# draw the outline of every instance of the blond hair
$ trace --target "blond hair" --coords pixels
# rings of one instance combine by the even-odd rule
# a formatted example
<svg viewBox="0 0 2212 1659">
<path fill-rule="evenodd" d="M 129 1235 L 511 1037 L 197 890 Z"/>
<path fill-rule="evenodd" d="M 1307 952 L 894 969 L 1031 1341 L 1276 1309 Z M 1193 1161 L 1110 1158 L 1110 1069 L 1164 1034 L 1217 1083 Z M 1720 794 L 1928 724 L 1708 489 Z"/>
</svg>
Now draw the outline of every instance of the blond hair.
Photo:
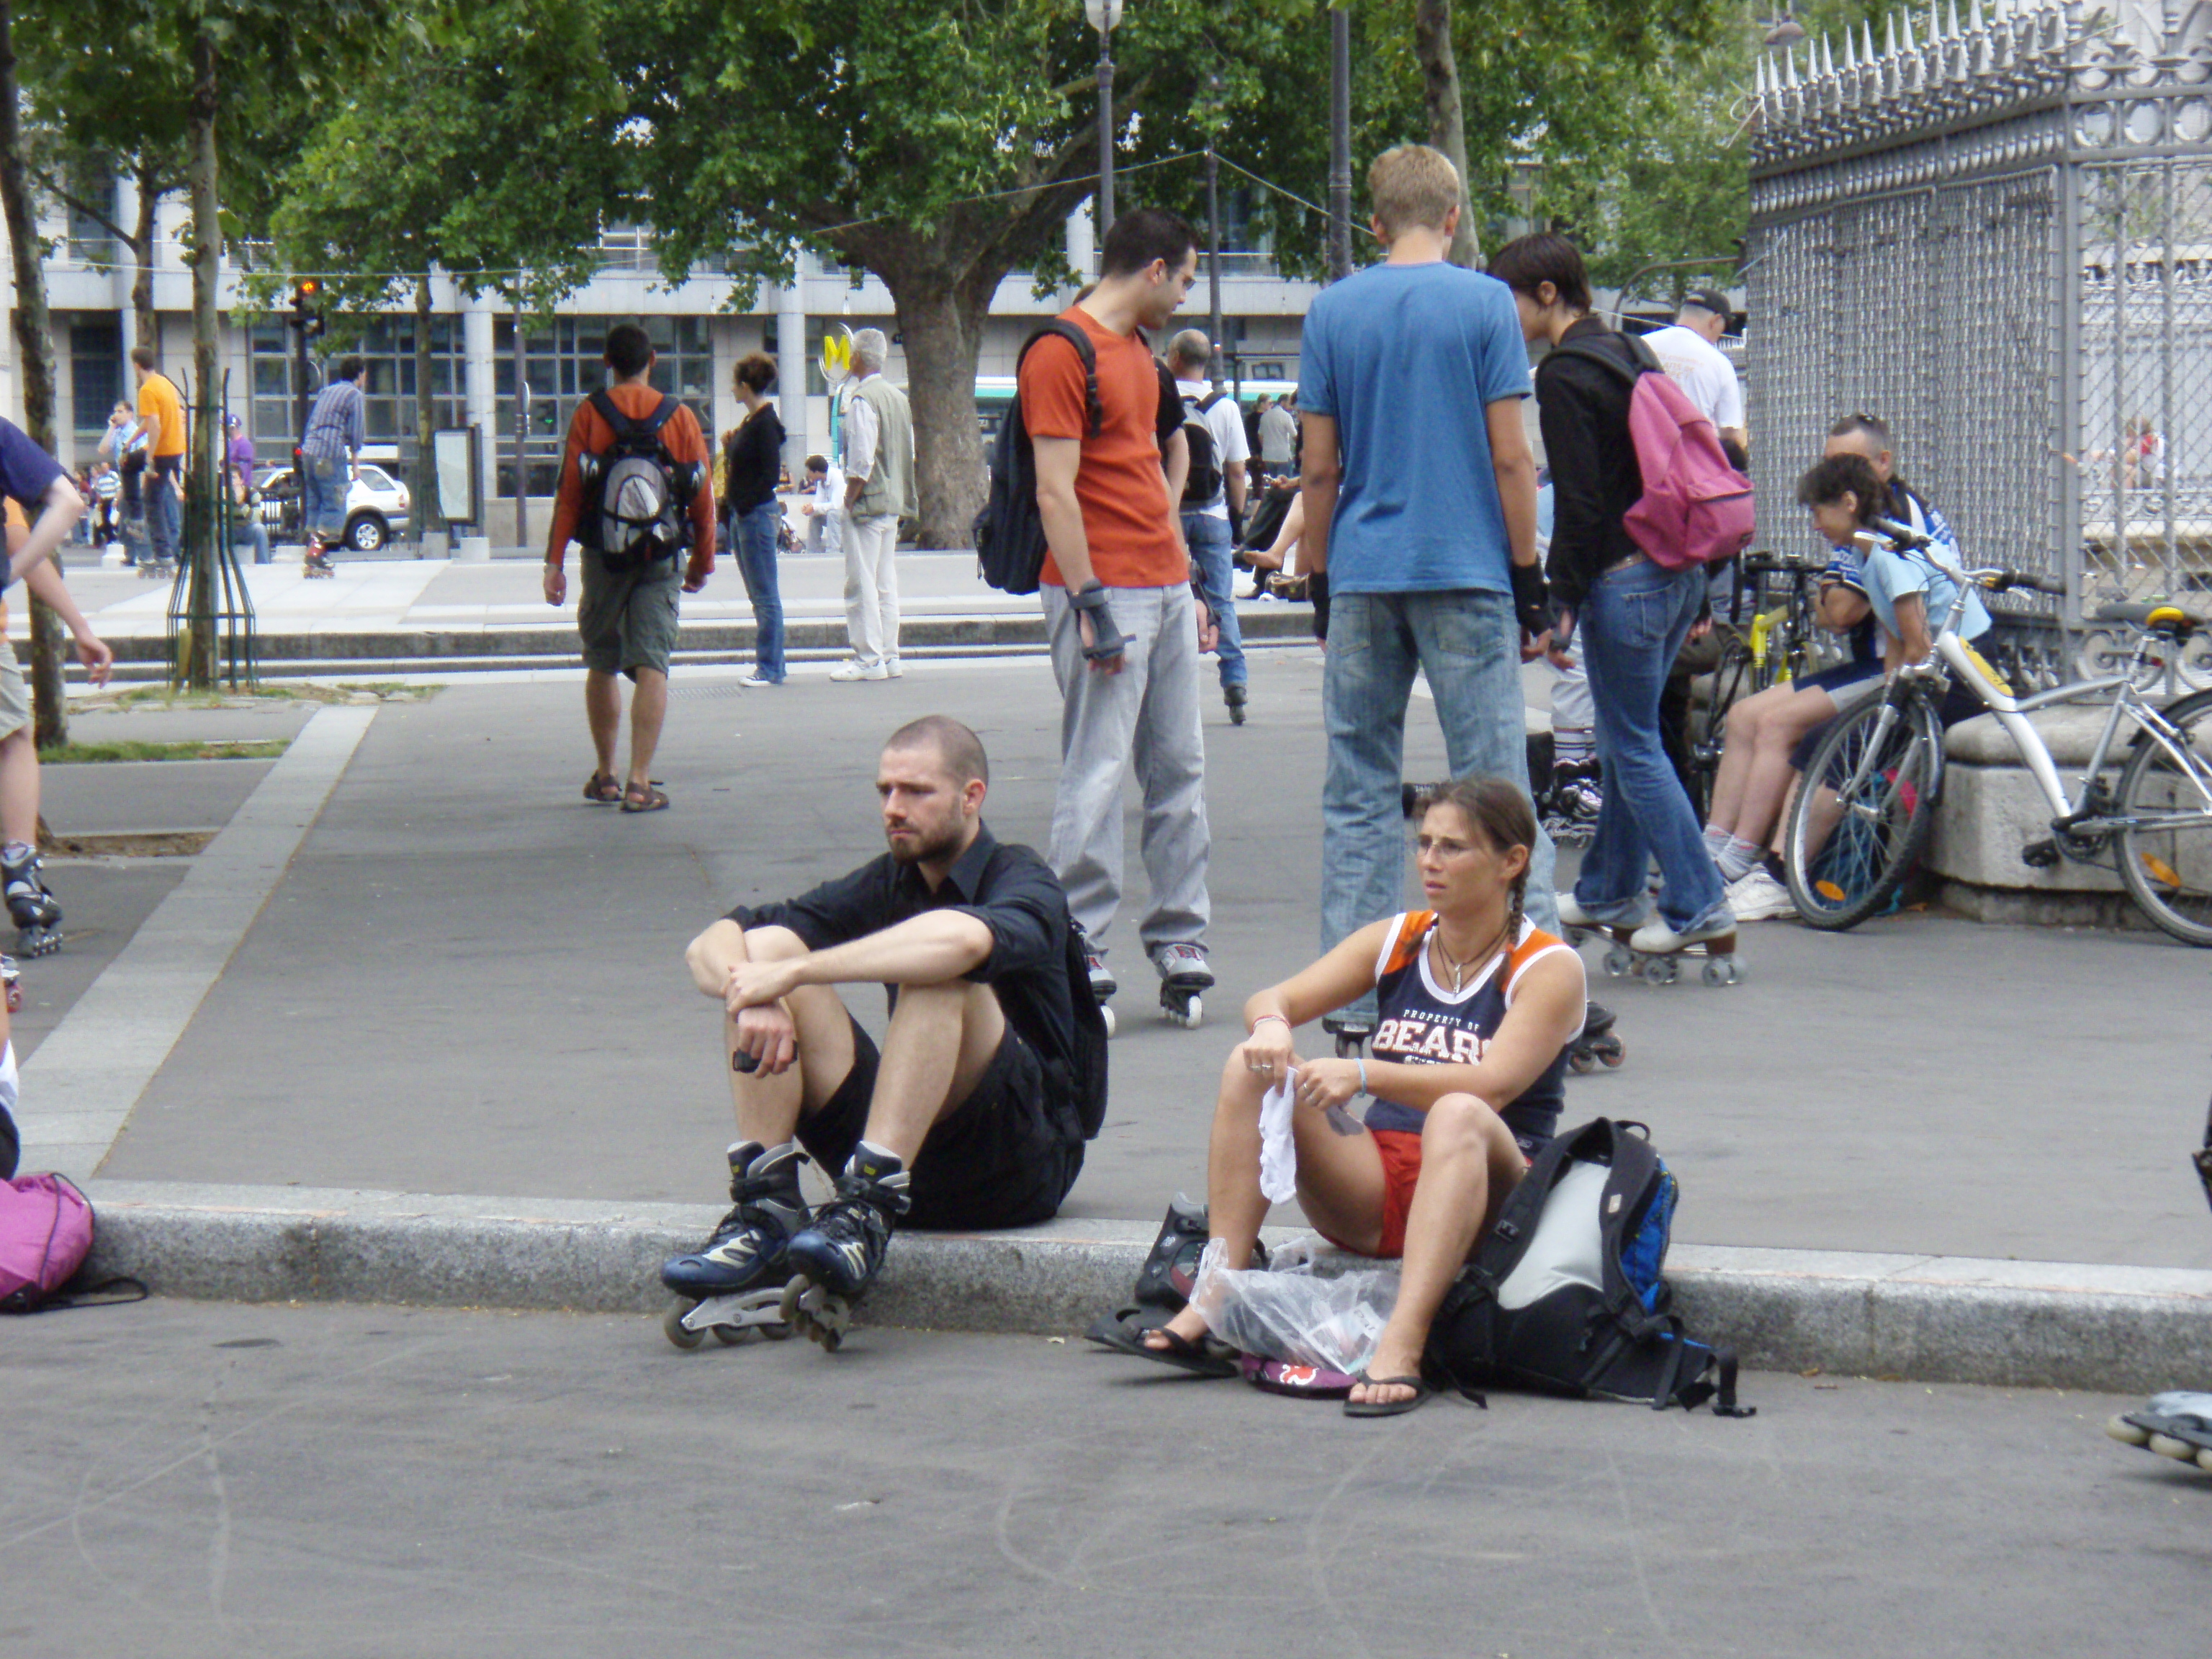
<svg viewBox="0 0 2212 1659">
<path fill-rule="evenodd" d="M 1370 168 L 1369 184 L 1371 213 L 1381 223 L 1385 240 L 1392 240 L 1417 226 L 1441 232 L 1450 210 L 1461 203 L 1461 182 L 1455 166 L 1440 151 L 1424 144 L 1406 144 L 1389 149 L 1376 158 Z"/>
</svg>

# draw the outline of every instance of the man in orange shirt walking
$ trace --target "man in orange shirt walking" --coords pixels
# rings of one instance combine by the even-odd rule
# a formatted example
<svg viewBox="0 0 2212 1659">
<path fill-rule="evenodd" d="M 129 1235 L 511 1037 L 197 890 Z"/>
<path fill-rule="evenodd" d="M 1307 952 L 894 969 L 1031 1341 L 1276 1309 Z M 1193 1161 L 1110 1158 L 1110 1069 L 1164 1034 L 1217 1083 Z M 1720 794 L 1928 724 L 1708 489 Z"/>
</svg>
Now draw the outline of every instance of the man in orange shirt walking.
<svg viewBox="0 0 2212 1659">
<path fill-rule="evenodd" d="M 180 397 L 177 386 L 156 368 L 157 356 L 151 346 L 134 347 L 131 356 L 138 386 L 137 416 L 147 437 L 149 461 L 145 482 L 148 532 L 155 568 L 173 564 L 177 558 L 181 527 L 180 492 L 186 443 L 186 424 Z"/>
<path fill-rule="evenodd" d="M 1033 445 L 1038 507 L 1048 546 L 1041 589 L 1056 679 L 1063 696 L 1062 758 L 1048 857 L 1089 940 L 1092 986 L 1103 1004 L 1116 988 L 1104 958 L 1123 873 L 1121 778 L 1133 758 L 1145 802 L 1142 854 L 1152 896 L 1138 934 L 1163 981 L 1163 1007 L 1175 1023 L 1197 1024 L 1200 992 L 1212 983 L 1203 941 L 1210 917 L 1199 657 L 1210 622 L 1194 594 L 1160 451 L 1161 373 L 1139 330 L 1164 326 L 1186 295 L 1197 271 L 1194 234 L 1182 219 L 1160 209 L 1139 209 L 1117 219 L 1105 240 L 1097 286 L 1060 318 L 1081 329 L 1095 353 L 1099 409 L 1089 409 L 1085 363 L 1072 340 L 1048 334 L 1024 354 L 1018 398 Z"/>
<path fill-rule="evenodd" d="M 665 713 L 669 662 L 678 635 L 679 590 L 698 592 L 714 568 L 715 530 L 709 453 L 693 411 L 648 384 L 655 355 L 643 327 L 624 323 L 610 331 L 604 352 L 611 381 L 577 408 L 568 434 L 546 557 L 543 591 L 549 604 L 559 608 L 567 598 L 566 550 L 572 538 L 584 548 L 578 622 L 586 668 L 586 705 L 597 766 L 584 791 L 586 799 L 635 813 L 665 809 L 670 800 L 649 776 Z M 626 784 L 615 773 L 615 757 L 623 712 L 618 673 L 634 681 L 629 764 Z"/>
</svg>

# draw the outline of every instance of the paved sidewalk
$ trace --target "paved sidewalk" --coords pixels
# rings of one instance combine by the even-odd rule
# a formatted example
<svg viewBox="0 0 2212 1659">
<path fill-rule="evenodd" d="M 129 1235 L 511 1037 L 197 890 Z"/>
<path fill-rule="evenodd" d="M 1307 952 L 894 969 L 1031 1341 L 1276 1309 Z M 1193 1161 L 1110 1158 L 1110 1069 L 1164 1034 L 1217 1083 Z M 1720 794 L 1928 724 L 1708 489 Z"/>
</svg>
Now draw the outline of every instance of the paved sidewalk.
<svg viewBox="0 0 2212 1659">
<path fill-rule="evenodd" d="M 978 726 L 995 762 L 989 820 L 1002 837 L 1042 842 L 1055 768 L 1054 696 L 1042 662 L 917 665 L 899 683 L 837 686 L 813 670 L 776 692 L 743 693 L 728 676 L 679 676 L 661 764 L 676 809 L 647 819 L 590 808 L 577 797 L 589 763 L 575 685 L 459 684 L 428 702 L 380 707 L 319 808 L 285 807 L 296 852 L 265 841 L 267 896 L 253 908 L 237 861 L 220 913 L 243 918 L 238 937 L 164 924 L 206 991 L 189 1009 L 132 986 L 125 950 L 105 1006 L 143 1053 L 167 1021 L 182 1031 L 137 1080 L 135 1110 L 99 1173 L 119 1180 L 704 1205 L 716 1197 L 730 1126 L 714 1008 L 690 988 L 679 961 L 684 941 L 732 902 L 784 894 L 878 852 L 871 775 L 880 737 L 917 713 L 942 708 Z M 1679 1235 L 1686 1243 L 2197 1268 L 2212 1267 L 2212 1223 L 2185 1163 L 2212 1080 L 2201 1018 L 2212 959 L 2153 935 L 2030 932 L 1907 915 L 1838 939 L 1771 924 L 1749 930 L 1745 986 L 1595 984 L 1620 1011 L 1628 1066 L 1572 1083 L 1569 1112 L 1643 1118 L 1686 1183 Z M 1314 952 L 1321 747 L 1316 653 L 1278 650 L 1256 661 L 1253 724 L 1238 730 L 1209 710 L 1216 964 L 1224 980 L 1202 1030 L 1182 1032 L 1152 1017 L 1125 919 L 1111 939 L 1124 979 L 1109 1120 L 1069 1201 L 1069 1215 L 1150 1224 L 1176 1189 L 1200 1190 L 1209 1103 L 1243 998 Z M 54 1056 L 34 1052 L 25 1071 L 26 1123 L 69 1110 Z M 1436 775 L 1441 744 L 1417 702 L 1407 773 Z M 228 834 L 202 856 L 179 896 L 218 866 Z M 76 962 L 33 967 L 33 996 Z M 864 990 L 854 1006 L 879 1024 L 881 998 Z"/>
</svg>

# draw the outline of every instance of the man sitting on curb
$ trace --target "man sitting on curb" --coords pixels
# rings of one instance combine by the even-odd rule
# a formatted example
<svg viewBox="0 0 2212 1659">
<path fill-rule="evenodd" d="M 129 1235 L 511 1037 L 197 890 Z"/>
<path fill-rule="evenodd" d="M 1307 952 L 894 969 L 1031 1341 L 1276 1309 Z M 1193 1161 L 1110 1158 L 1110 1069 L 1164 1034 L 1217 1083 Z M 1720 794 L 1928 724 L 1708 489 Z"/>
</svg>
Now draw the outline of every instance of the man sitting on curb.
<svg viewBox="0 0 2212 1659">
<path fill-rule="evenodd" d="M 699 991 L 724 1003 L 738 1140 L 727 1149 L 735 1206 L 699 1249 L 664 1266 L 663 1281 L 682 1295 L 719 1297 L 805 1275 L 836 1296 L 856 1297 L 880 1271 L 894 1224 L 957 1231 L 1021 1226 L 1050 1218 L 1072 1185 L 1103 1117 L 1106 1087 L 1105 1027 L 1087 986 L 1082 948 L 1059 882 L 1033 850 L 998 842 L 981 821 L 988 766 L 976 734 L 955 720 L 932 714 L 899 729 L 885 744 L 877 774 L 888 853 L 787 902 L 739 908 L 693 940 L 686 959 Z M 881 1052 L 831 987 L 881 981 L 892 1001 Z M 808 1153 L 839 1175 L 835 1199 L 811 1216 L 799 1187 L 799 1165 Z"/>
</svg>

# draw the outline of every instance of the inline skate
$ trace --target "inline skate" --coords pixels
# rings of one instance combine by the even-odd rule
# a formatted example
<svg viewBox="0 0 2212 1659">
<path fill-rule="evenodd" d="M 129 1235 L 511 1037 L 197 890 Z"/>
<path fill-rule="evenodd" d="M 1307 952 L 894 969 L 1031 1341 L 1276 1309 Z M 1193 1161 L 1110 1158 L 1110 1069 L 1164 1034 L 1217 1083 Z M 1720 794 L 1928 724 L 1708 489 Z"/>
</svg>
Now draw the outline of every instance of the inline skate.
<svg viewBox="0 0 2212 1659">
<path fill-rule="evenodd" d="M 1552 785 L 1544 802 L 1541 820 L 1544 830 L 1557 843 L 1570 846 L 1586 844 L 1592 837 L 1602 799 L 1600 787 L 1601 769 L 1596 760 L 1562 763 L 1553 769 Z"/>
<path fill-rule="evenodd" d="M 782 1340 L 791 1334 L 780 1306 L 790 1271 L 787 1253 L 790 1238 L 807 1225 L 811 1216 L 799 1187 L 799 1170 L 807 1156 L 794 1142 L 766 1150 L 757 1142 L 739 1142 L 727 1149 L 733 1207 L 697 1251 L 672 1259 L 661 1269 L 662 1282 L 683 1299 L 664 1316 L 663 1329 L 671 1343 L 684 1350 L 697 1349 L 709 1332 L 726 1345 L 738 1343 L 754 1329 L 770 1340 Z"/>
<path fill-rule="evenodd" d="M 1201 1024 L 1203 1011 L 1201 993 L 1216 983 L 1203 947 L 1194 944 L 1175 943 L 1154 946 L 1149 955 L 1161 978 L 1161 1006 L 1168 1021 L 1184 1029 L 1195 1029 Z"/>
<path fill-rule="evenodd" d="M 1352 1012 L 1339 1012 L 1324 1017 L 1322 1023 L 1325 1032 L 1334 1037 L 1336 1057 L 1357 1060 L 1362 1056 L 1366 1042 L 1374 1035 L 1375 1023 L 1374 1015 Z"/>
<path fill-rule="evenodd" d="M 894 1223 L 910 1208 L 909 1176 L 901 1160 L 884 1148 L 862 1141 L 836 1182 L 836 1196 L 817 1212 L 811 1224 L 792 1238 L 787 1250 L 793 1275 L 783 1289 L 780 1304 L 782 1319 L 829 1352 L 837 1351 L 850 1324 L 853 1309 L 879 1273 L 888 1249 Z"/>
<path fill-rule="evenodd" d="M 1569 1068 L 1577 1074 L 1589 1073 L 1601 1065 L 1609 1069 L 1617 1068 L 1626 1061 L 1625 1041 L 1613 1030 L 1618 1014 L 1592 1001 L 1586 1005 L 1586 1018 L 1582 1032 L 1569 1045 Z"/>
<path fill-rule="evenodd" d="M 335 568 L 328 555 L 327 549 L 319 539 L 310 538 L 306 544 L 302 571 L 304 579 L 325 579 L 335 576 Z"/>
<path fill-rule="evenodd" d="M 2212 1474 L 2212 1393 L 2175 1391 L 2152 1397 L 2144 1411 L 2117 1415 L 2108 1420 L 2106 1430 L 2113 1438 L 2184 1462 L 2191 1462 Z"/>
<path fill-rule="evenodd" d="M 59 951 L 65 937 L 58 927 L 64 913 L 42 879 L 42 864 L 33 847 L 18 842 L 0 849 L 0 884 L 3 884 L 6 904 L 18 931 L 17 951 L 25 957 L 40 957 Z"/>
<path fill-rule="evenodd" d="M 1100 1010 L 1109 1039 L 1115 1033 L 1116 1023 L 1110 1000 L 1118 991 L 1118 985 L 1108 963 L 1104 950 L 1093 945 L 1077 923 L 1077 931 L 1081 941 L 1091 992 Z"/>
</svg>

